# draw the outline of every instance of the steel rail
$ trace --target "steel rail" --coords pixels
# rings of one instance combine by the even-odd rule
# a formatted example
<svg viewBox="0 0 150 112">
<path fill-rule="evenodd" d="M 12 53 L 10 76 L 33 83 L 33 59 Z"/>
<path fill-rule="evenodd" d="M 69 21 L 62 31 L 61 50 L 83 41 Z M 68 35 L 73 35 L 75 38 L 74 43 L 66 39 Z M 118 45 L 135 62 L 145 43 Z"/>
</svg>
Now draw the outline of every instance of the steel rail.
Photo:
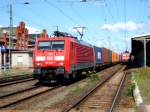
<svg viewBox="0 0 150 112">
<path fill-rule="evenodd" d="M 19 103 L 27 100 L 38 96 L 42 94 L 46 93 L 58 88 L 63 87 L 59 85 L 59 86 L 54 87 L 47 90 L 45 90 L 36 94 L 26 97 L 16 101 L 10 103 L 2 106 L 0 106 L 0 109 L 8 108 L 9 107 Z"/>
<path fill-rule="evenodd" d="M 21 90 L 11 93 L 1 96 L 0 95 L 0 99 L 7 97 L 9 97 L 16 94 L 21 94 L 19 93 L 25 92 L 30 90 L 35 89 L 41 86 L 34 86 L 26 89 Z"/>
<path fill-rule="evenodd" d="M 123 70 L 125 67 L 126 66 L 120 67 L 121 70 L 118 70 L 112 73 L 112 75 L 111 75 L 97 85 L 96 86 L 96 87 L 91 90 L 87 92 L 86 91 L 86 95 L 85 93 L 81 98 L 77 100 L 71 105 L 70 105 L 63 110 L 62 112 L 69 112 L 70 110 L 78 105 L 90 95 L 93 93 L 101 86 L 106 82 L 119 71 Z"/>
<path fill-rule="evenodd" d="M 2 87 L 14 84 L 25 82 L 33 80 L 36 80 L 33 78 L 24 78 L 26 79 L 17 80 L 9 82 L 3 83 L 0 84 L 0 87 Z"/>
<path fill-rule="evenodd" d="M 120 94 L 121 90 L 122 87 L 126 77 L 126 76 L 125 72 L 124 74 L 117 89 L 117 91 L 112 101 L 112 104 L 109 110 L 107 111 L 109 112 L 113 112 L 114 107 L 115 109 L 116 103 L 116 102 Z"/>
<path fill-rule="evenodd" d="M 22 74 L 14 76 L 4 77 L 0 78 L 0 84 L 8 82 L 10 82 L 23 79 L 32 78 L 33 77 L 32 74 L 20 75 Z"/>
</svg>

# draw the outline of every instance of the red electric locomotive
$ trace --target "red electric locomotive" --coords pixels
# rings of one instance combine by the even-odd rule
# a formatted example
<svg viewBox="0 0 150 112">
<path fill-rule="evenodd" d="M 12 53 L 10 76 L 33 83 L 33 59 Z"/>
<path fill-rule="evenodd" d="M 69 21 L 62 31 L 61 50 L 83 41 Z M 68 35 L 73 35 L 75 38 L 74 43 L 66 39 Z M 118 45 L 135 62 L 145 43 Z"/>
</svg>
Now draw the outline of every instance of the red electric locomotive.
<svg viewBox="0 0 150 112">
<path fill-rule="evenodd" d="M 36 38 L 35 45 L 33 60 L 34 70 L 34 77 L 39 79 L 41 81 L 46 80 L 50 81 L 52 80 L 65 79 L 76 78 L 77 72 L 80 72 L 87 69 L 93 69 L 94 65 L 94 53 L 93 46 L 91 45 L 78 40 L 72 36 L 64 34 L 62 35 L 57 35 L 57 37 L 43 38 Z"/>
</svg>

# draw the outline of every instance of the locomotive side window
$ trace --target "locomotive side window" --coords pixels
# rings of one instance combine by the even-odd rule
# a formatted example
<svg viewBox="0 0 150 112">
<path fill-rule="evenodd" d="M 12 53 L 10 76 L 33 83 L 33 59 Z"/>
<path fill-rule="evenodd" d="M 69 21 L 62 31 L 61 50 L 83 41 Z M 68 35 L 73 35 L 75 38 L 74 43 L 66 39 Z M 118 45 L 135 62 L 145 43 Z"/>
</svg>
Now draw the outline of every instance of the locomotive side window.
<svg viewBox="0 0 150 112">
<path fill-rule="evenodd" d="M 58 40 L 56 41 L 39 41 L 38 46 L 38 50 L 64 50 L 64 41 L 62 40 Z"/>
</svg>

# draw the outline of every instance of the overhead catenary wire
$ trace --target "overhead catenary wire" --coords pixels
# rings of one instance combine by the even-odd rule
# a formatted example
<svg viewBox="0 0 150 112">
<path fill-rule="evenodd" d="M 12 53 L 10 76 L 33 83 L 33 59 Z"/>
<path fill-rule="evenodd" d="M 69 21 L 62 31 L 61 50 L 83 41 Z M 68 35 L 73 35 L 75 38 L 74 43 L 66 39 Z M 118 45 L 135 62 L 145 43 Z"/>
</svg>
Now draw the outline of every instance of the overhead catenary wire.
<svg viewBox="0 0 150 112">
<path fill-rule="evenodd" d="M 114 16 L 113 15 L 106 1 L 107 0 L 104 0 L 105 6 L 107 10 L 113 21 L 114 23 L 115 21 Z"/>
<path fill-rule="evenodd" d="M 108 41 L 107 39 L 108 47 L 110 50 L 111 48 L 111 38 L 109 34 L 109 32 L 106 28 L 105 31 L 105 33 L 107 36 Z M 104 7 L 104 23 L 107 24 L 107 18 L 106 9 L 105 8 L 107 7 Z"/>
<path fill-rule="evenodd" d="M 128 30 L 124 29 L 124 36 L 126 49 L 124 50 L 128 50 L 127 39 L 127 31 Z M 126 26 L 126 15 L 127 17 L 126 13 L 126 9 L 127 11 L 126 6 L 126 0 L 124 0 L 124 18 L 125 28 Z"/>
<path fill-rule="evenodd" d="M 73 7 L 73 3 L 70 3 L 70 7 L 73 13 L 76 14 L 76 15 L 82 22 L 87 23 L 85 19 L 79 14 L 77 10 Z"/>
<path fill-rule="evenodd" d="M 38 23 L 36 23 L 36 22 L 31 20 L 31 19 L 23 17 L 24 16 L 19 16 L 18 13 L 17 14 L 14 10 L 13 13 L 13 17 L 14 17 L 21 21 L 25 21 L 26 22 L 31 23 L 39 27 L 45 28 L 44 27 L 46 26 Z"/>
<path fill-rule="evenodd" d="M 48 24 L 44 21 L 42 16 L 38 16 L 41 15 L 37 12 L 39 11 L 35 11 L 29 6 L 31 6 L 30 2 L 23 2 L 25 3 L 16 2 L 21 5 L 22 4 L 26 9 L 27 10 L 32 14 L 32 17 L 34 15 L 35 16 L 40 20 L 40 26 L 42 26 L 43 28 L 47 27 L 44 25 L 45 23 L 46 25 Z M 35 23 L 35 22 L 31 21 L 34 23 Z M 41 25 L 42 24 L 43 22 L 43 25 Z M 29 19 L 28 21 L 30 21 Z M 34 3 L 33 2 L 33 4 L 34 4 Z M 25 4 L 25 5 L 24 6 L 24 4 Z M 37 24 L 38 23 L 36 23 L 36 24 Z"/>
<path fill-rule="evenodd" d="M 87 23 L 86 19 L 83 18 L 73 6 L 73 3 L 71 3 L 70 6 L 71 9 L 74 14 L 82 21 L 83 25 L 83 26 L 81 25 L 76 27 L 86 27 L 86 31 L 87 29 L 89 33 L 91 36 L 91 30 L 89 30 L 87 26 L 84 26 L 86 24 L 87 25 L 88 21 Z M 90 41 L 95 42 L 95 41 L 87 36 L 84 38 L 86 38 Z"/>
<path fill-rule="evenodd" d="M 114 0 L 114 2 L 116 9 L 117 15 L 119 19 L 120 21 L 121 19 L 119 11 L 121 11 L 119 9 L 117 0 Z"/>
<path fill-rule="evenodd" d="M 44 0 L 49 6 L 55 8 L 56 9 L 64 16 L 73 24 L 73 28 L 75 24 L 76 25 L 77 25 L 81 27 L 81 25 L 80 25 L 70 16 L 65 13 L 62 9 L 58 7 L 54 4 L 51 2 L 47 0 Z M 76 15 L 79 15 L 76 13 L 75 11 Z M 80 18 L 82 18 L 81 15 Z M 72 10 L 73 10 L 73 9 L 72 8 Z M 86 27 L 86 26 L 85 25 L 85 27 Z"/>
<path fill-rule="evenodd" d="M 54 4 L 51 2 L 47 0 L 45 0 L 43 1 L 49 5 L 49 6 L 55 8 L 56 9 L 64 16 L 69 20 L 71 20 L 69 21 L 73 23 L 73 24 L 77 23 L 74 19 L 65 13 L 62 9 L 58 7 Z"/>
<path fill-rule="evenodd" d="M 15 13 L 15 11 L 13 11 L 13 17 L 16 21 L 17 18 L 19 23 L 19 21 L 24 21 L 25 23 L 28 22 L 28 23 L 36 25 L 38 27 L 45 27 L 43 25 L 39 24 L 34 21 L 32 21 L 29 19 L 22 17 Z M 9 12 L 5 10 L 4 12 L 8 13 Z M 14 24 L 16 23 L 15 21 Z"/>
<path fill-rule="evenodd" d="M 30 20 L 32 19 L 26 18 L 22 16 L 15 12 L 17 11 L 13 10 L 12 15 L 15 21 L 12 22 L 14 23 L 13 27 L 17 25 L 19 23 L 15 23 L 17 22 L 16 19 L 18 19 L 18 22 L 23 21 L 26 23 L 33 24 L 38 27 L 46 28 L 45 27 L 45 25 L 42 25 L 40 22 L 40 24 L 35 22 L 35 21 Z M 4 14 L 8 14 L 9 13 L 8 9 L 3 9 Z M 29 26 L 28 24 L 27 26 Z M 7 26 L 6 25 L 6 27 L 7 27 Z"/>
<path fill-rule="evenodd" d="M 88 0 L 91 2 L 98 2 L 96 1 L 104 3 L 104 0 L 90 0 L 92 1 Z M 97 43 L 98 39 L 94 38 L 94 41 L 93 39 L 91 40 L 95 45 Z M 87 0 L 86 2 L 88 2 Z M 84 21 L 85 21 L 85 20 L 84 19 Z M 89 31 L 90 31 L 90 30 L 89 29 Z M 95 31 L 94 30 L 94 32 L 95 32 Z M 106 33 L 106 35 L 107 35 L 107 34 Z M 96 36 L 97 38 L 97 35 Z M 101 40 L 101 39 L 100 38 L 100 40 Z"/>
</svg>

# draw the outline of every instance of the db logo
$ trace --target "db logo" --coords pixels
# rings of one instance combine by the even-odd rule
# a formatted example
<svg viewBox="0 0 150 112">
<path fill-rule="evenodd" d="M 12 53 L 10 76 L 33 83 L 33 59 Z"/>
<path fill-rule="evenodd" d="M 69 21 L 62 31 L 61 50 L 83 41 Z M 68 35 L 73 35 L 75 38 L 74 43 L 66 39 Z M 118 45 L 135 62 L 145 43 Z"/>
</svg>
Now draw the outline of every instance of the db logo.
<svg viewBox="0 0 150 112">
<path fill-rule="evenodd" d="M 53 60 L 53 56 L 47 56 L 47 60 Z"/>
<path fill-rule="evenodd" d="M 100 59 L 101 59 L 102 55 L 101 57 L 101 52 L 98 52 L 97 54 L 97 58 Z"/>
</svg>

